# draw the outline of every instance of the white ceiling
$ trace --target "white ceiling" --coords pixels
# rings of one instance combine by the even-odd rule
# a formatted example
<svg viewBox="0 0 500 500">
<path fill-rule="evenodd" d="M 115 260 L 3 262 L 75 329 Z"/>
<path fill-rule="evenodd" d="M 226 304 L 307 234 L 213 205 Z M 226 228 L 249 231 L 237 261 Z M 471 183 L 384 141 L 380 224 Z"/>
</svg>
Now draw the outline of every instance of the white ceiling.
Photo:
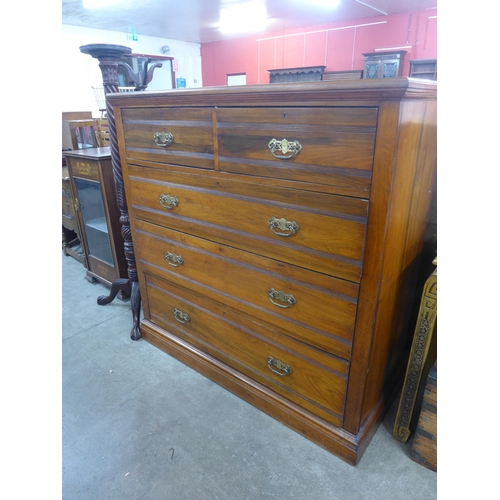
<svg viewBox="0 0 500 500">
<path fill-rule="evenodd" d="M 204 43 L 254 34 L 249 26 L 244 26 L 238 34 L 224 35 L 218 31 L 219 15 L 221 7 L 238 3 L 244 3 L 249 0 L 123 0 L 122 4 L 87 11 L 83 6 L 83 0 L 62 0 L 62 24 L 121 32 L 134 32 L 140 35 L 157 37 L 190 42 Z M 340 5 L 335 9 L 313 5 L 313 0 L 265 0 L 269 22 L 264 32 L 280 31 L 285 29 L 359 19 L 437 7 L 437 0 L 340 0 Z"/>
</svg>

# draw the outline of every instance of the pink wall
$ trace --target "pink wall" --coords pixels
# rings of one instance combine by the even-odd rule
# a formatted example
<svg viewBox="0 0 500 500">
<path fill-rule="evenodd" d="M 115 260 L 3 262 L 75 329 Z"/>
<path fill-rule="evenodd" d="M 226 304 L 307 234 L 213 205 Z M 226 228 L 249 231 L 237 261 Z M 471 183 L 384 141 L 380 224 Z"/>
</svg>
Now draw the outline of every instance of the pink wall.
<svg viewBox="0 0 500 500">
<path fill-rule="evenodd" d="M 246 73 L 247 84 L 269 83 L 269 69 L 324 65 L 328 71 L 363 69 L 363 53 L 381 49 L 406 50 L 403 76 L 409 75 L 409 60 L 414 59 L 437 58 L 437 8 L 422 11 L 357 20 L 351 22 L 333 23 L 312 26 L 268 34 L 264 36 L 239 38 L 228 41 L 206 43 L 201 45 L 202 75 L 204 86 L 227 85 L 227 75 Z"/>
</svg>

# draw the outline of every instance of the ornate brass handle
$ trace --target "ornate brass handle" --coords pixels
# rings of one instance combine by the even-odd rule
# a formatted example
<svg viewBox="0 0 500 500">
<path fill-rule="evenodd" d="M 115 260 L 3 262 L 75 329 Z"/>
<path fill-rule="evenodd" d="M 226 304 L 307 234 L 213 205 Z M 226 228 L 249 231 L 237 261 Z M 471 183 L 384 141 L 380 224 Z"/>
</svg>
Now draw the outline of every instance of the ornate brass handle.
<svg viewBox="0 0 500 500">
<path fill-rule="evenodd" d="M 288 308 L 292 306 L 297 302 L 295 298 L 292 294 L 287 294 L 282 291 L 277 291 L 273 288 L 268 289 L 268 296 L 271 302 L 275 305 L 282 308 Z"/>
<path fill-rule="evenodd" d="M 168 147 L 173 142 L 174 138 L 173 134 L 170 132 L 156 132 L 154 135 L 154 143 L 161 147 Z"/>
<path fill-rule="evenodd" d="M 291 158 L 299 153 L 302 149 L 302 145 L 297 141 L 291 142 L 284 138 L 283 140 L 279 141 L 273 138 L 268 144 L 268 146 L 273 156 L 280 159 L 287 159 Z M 282 154 L 276 154 L 276 152 L 281 152 Z"/>
<path fill-rule="evenodd" d="M 271 355 L 267 359 L 268 366 L 270 370 L 277 374 L 281 376 L 285 376 L 291 374 L 292 372 L 292 368 L 288 365 L 283 363 L 279 360 L 274 359 Z"/>
<path fill-rule="evenodd" d="M 278 219 L 272 215 L 268 221 L 271 231 L 277 235 L 281 236 L 286 237 L 290 236 L 296 233 L 299 229 L 299 225 L 294 221 L 288 221 L 284 218 Z"/>
<path fill-rule="evenodd" d="M 170 210 L 174 208 L 179 204 L 178 199 L 174 196 L 169 195 L 161 194 L 159 198 L 160 203 L 163 207 L 168 209 Z"/>
<path fill-rule="evenodd" d="M 170 252 L 165 253 L 165 258 L 168 264 L 174 267 L 177 267 L 183 264 L 184 262 L 182 257 L 174 254 Z"/>
<path fill-rule="evenodd" d="M 176 308 L 174 308 L 174 312 L 173 312 L 175 319 L 181 323 L 186 323 L 190 321 L 190 316 L 186 313 L 185 313 L 180 310 Z"/>
</svg>

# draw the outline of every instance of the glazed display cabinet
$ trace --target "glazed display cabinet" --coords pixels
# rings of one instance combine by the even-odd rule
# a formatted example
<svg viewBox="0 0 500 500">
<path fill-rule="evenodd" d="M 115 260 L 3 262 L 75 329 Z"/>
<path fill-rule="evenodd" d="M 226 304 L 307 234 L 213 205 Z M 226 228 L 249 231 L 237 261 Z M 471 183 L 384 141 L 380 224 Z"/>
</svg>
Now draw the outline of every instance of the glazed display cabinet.
<svg viewBox="0 0 500 500">
<path fill-rule="evenodd" d="M 123 241 L 111 164 L 110 147 L 77 150 L 66 152 L 66 158 L 71 186 L 74 197 L 74 207 L 86 263 L 86 278 L 92 282 L 96 280 L 111 288 L 114 282 L 127 276 L 126 264 L 123 247 Z M 120 290 L 117 297 L 125 298 L 126 294 Z"/>
</svg>

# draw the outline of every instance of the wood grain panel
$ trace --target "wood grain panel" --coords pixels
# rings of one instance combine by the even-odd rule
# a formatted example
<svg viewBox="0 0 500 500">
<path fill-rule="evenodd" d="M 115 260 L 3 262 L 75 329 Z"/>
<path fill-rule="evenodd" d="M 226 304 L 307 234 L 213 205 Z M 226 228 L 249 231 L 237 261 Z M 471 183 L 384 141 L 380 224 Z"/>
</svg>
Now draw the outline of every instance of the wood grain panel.
<svg viewBox="0 0 500 500">
<path fill-rule="evenodd" d="M 379 300 L 382 259 L 387 235 L 386 226 L 392 179 L 394 172 L 394 153 L 397 149 L 398 125 L 401 102 L 388 102 L 380 106 L 376 153 L 374 163 L 373 185 L 370 200 L 369 222 L 367 230 L 367 246 L 364 258 L 363 279 L 361 284 L 353 347 L 353 352 L 349 380 L 349 386 L 344 423 L 344 427 L 348 432 L 357 433 L 361 425 L 361 411 L 364 399 L 368 367 L 372 346 L 374 323 L 379 305 Z M 375 408 L 381 408 L 380 404 Z"/>
<path fill-rule="evenodd" d="M 139 250 L 137 254 L 143 268 L 182 286 L 205 294 L 286 331 L 288 335 L 348 359 L 354 326 L 358 288 L 356 284 L 266 258 L 212 242 L 136 220 L 136 242 Z M 297 302 L 287 310 L 275 305 L 269 299 L 268 292 L 271 287 L 293 295 Z M 182 258 L 183 264 L 174 266 L 167 262 L 165 256 L 167 252 Z"/>
<path fill-rule="evenodd" d="M 224 193 L 244 198 L 250 201 L 260 200 L 265 203 L 294 205 L 309 211 L 321 212 L 332 216 L 366 223 L 368 212 L 368 200 L 336 195 L 327 190 L 323 186 L 306 183 L 291 182 L 283 179 L 276 180 L 264 178 L 244 176 L 229 173 L 208 171 L 191 168 L 147 162 L 139 162 L 127 166 L 127 172 L 132 177 L 165 182 Z"/>
<path fill-rule="evenodd" d="M 262 327 L 224 305 L 215 303 L 204 297 L 198 296 L 153 276 L 145 275 L 148 292 L 151 320 L 161 327 L 240 371 L 302 406 L 315 414 L 336 425 L 341 423 L 346 386 L 347 363 L 319 351 L 309 348 L 269 331 L 263 331 Z M 284 376 L 277 374 L 269 368 L 267 360 L 269 356 L 284 363 L 290 367 L 293 372 Z M 184 324 L 179 323 L 174 316 L 174 308 L 189 315 L 189 321 Z"/>
<path fill-rule="evenodd" d="M 154 109 L 122 109 L 122 120 L 124 137 L 125 153 L 127 159 L 136 159 L 151 160 L 163 163 L 171 163 L 209 169 L 214 169 L 214 153 L 212 112 L 211 108 L 180 109 L 174 108 Z M 173 142 L 169 146 L 163 147 L 156 144 L 154 138 L 155 132 L 170 132 L 173 136 Z"/>
<path fill-rule="evenodd" d="M 414 327 L 410 322 L 413 312 L 420 302 L 415 295 L 415 287 L 417 278 L 431 192 L 429 188 L 420 193 L 423 181 L 429 187 L 436 164 L 435 157 L 427 157 L 419 152 L 422 141 L 431 141 L 435 144 L 436 129 L 430 117 L 435 115 L 431 110 L 429 118 L 425 119 L 427 106 L 432 103 L 410 101 L 402 104 L 400 116 L 400 130 L 398 152 L 395 158 L 395 170 L 388 211 L 387 234 L 382 264 L 382 279 L 380 289 L 380 304 L 374 332 L 370 363 L 370 369 L 374 375 L 367 384 L 362 418 L 366 418 L 369 410 L 380 396 L 396 383 L 391 374 L 404 372 L 410 348 Z"/>
<path fill-rule="evenodd" d="M 249 109 L 245 108 L 227 109 L 217 109 L 220 169 L 224 171 L 278 178 L 285 177 L 289 179 L 356 187 L 365 190 L 364 195 L 368 196 L 373 158 L 377 108 L 290 108 L 280 107 L 276 108 Z M 287 159 L 278 159 L 272 154 L 268 145 L 272 139 L 294 141 L 298 141 L 302 147 L 299 153 Z"/>
<path fill-rule="evenodd" d="M 437 472 L 437 375 L 437 361 L 431 369 L 427 381 L 424 392 L 421 411 L 409 454 L 412 459 L 429 469 Z"/>
<path fill-rule="evenodd" d="M 363 254 L 365 223 L 333 217 L 324 214 L 307 212 L 303 207 L 299 209 L 282 204 L 248 201 L 242 197 L 231 196 L 214 191 L 190 189 L 186 187 L 157 181 L 146 181 L 136 178 L 130 178 L 130 190 L 133 201 L 132 207 L 138 218 L 211 239 L 216 240 L 222 235 L 233 244 L 250 251 L 279 259 L 303 267 L 314 269 L 314 260 L 318 255 L 324 263 L 331 259 L 330 272 L 338 277 L 355 280 L 360 278 L 354 276 L 353 270 L 360 266 Z M 272 232 L 268 221 L 272 217 L 283 218 L 290 222 L 296 222 L 300 229 L 290 237 L 279 236 Z M 160 204 L 159 199 L 162 194 L 174 196 L 178 199 L 178 205 L 172 210 L 165 209 Z M 310 255 L 304 257 L 304 251 Z"/>
</svg>

